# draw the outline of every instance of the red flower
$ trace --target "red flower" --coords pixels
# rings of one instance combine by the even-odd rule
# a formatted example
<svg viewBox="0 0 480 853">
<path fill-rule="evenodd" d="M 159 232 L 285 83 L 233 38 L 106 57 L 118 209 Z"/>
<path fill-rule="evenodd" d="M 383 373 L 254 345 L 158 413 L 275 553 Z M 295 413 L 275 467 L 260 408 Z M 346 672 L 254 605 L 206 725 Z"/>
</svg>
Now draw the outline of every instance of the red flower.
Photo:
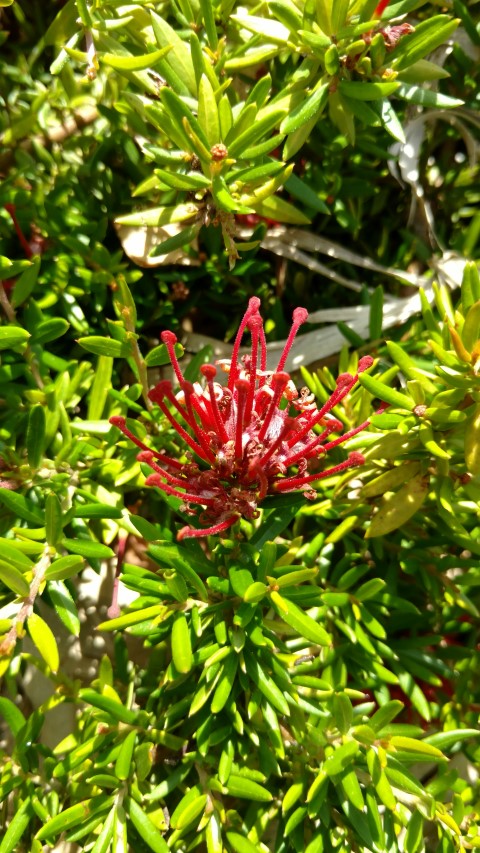
<svg viewBox="0 0 480 853">
<path fill-rule="evenodd" d="M 374 11 L 373 16 L 374 19 L 380 18 L 383 12 L 388 5 L 389 4 L 389 0 L 380 0 L 380 1 Z"/>
<path fill-rule="evenodd" d="M 184 463 L 148 448 L 130 432 L 123 417 L 113 417 L 109 420 L 142 450 L 137 459 L 148 464 L 153 471 L 145 483 L 184 500 L 183 510 L 193 515 L 202 507 L 199 521 L 210 526 L 200 529 L 183 527 L 177 538 L 220 533 L 234 524 L 240 516 L 251 520 L 258 516 L 258 506 L 267 495 L 303 490 L 307 498 L 315 498 L 311 483 L 361 464 L 365 461 L 361 453 L 351 453 L 345 461 L 321 472 L 309 473 L 310 464 L 366 427 L 368 422 L 339 436 L 343 424 L 330 413 L 357 382 L 358 374 L 371 366 L 373 360 L 369 356 L 360 359 L 357 375 L 342 374 L 331 397 L 319 409 L 306 388 L 298 393 L 284 366 L 298 329 L 307 319 L 309 313 L 303 308 L 295 308 L 291 330 L 275 371 L 266 370 L 266 345 L 258 298 L 252 296 L 237 333 L 231 359 L 217 363 L 228 375 L 228 384 L 222 385 L 216 381 L 217 368 L 209 363 L 200 368 L 206 383 L 191 383 L 185 380 L 174 351 L 176 336 L 168 331 L 161 333 L 180 389 L 175 395 L 170 381 L 160 381 L 148 394 L 189 449 Z M 251 335 L 251 352 L 238 361 L 241 341 L 246 328 Z M 316 426 L 322 427 L 320 432 L 313 432 Z"/>
</svg>

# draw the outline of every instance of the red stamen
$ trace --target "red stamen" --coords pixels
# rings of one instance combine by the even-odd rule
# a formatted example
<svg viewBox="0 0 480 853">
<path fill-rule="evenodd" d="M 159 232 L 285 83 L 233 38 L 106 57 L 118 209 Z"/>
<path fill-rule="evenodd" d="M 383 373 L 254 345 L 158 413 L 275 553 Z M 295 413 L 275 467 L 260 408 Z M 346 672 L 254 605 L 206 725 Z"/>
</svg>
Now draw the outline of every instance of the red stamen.
<svg viewBox="0 0 480 853">
<path fill-rule="evenodd" d="M 245 406 L 249 389 L 249 384 L 247 380 L 241 379 L 237 379 L 235 385 L 237 393 L 237 407 L 235 429 L 235 456 L 236 460 L 241 460 L 243 456 L 243 430 Z"/>
<path fill-rule="evenodd" d="M 177 420 L 173 416 L 163 401 L 162 387 L 166 386 L 164 381 L 150 390 L 148 395 L 151 400 L 157 404 L 172 426 L 178 434 L 198 456 L 207 462 L 211 461 L 213 454 L 209 453 L 209 457 L 205 458 L 205 453 L 202 447 L 194 441 Z M 185 412 L 183 411 L 174 397 L 170 389 L 168 394 L 166 394 L 168 400 L 172 403 L 183 418 L 189 423 Z"/>
<path fill-rule="evenodd" d="M 259 314 L 252 316 L 248 324 L 252 336 L 251 351 L 249 386 L 249 390 L 245 410 L 245 422 L 250 421 L 253 406 L 257 376 L 258 344 L 259 342 L 259 331 L 263 324 Z"/>
<path fill-rule="evenodd" d="M 243 334 L 250 318 L 257 313 L 261 303 L 259 297 L 251 297 L 246 311 L 239 326 L 235 340 L 232 353 L 231 364 L 228 386 L 231 390 L 233 390 L 238 373 L 238 355 Z"/>
<path fill-rule="evenodd" d="M 370 422 L 367 420 L 360 425 L 343 434 L 343 435 L 336 439 L 324 445 L 322 449 L 325 453 L 337 446 L 338 446 L 356 435 L 368 426 Z"/>
<path fill-rule="evenodd" d="M 223 531 L 229 528 L 237 521 L 239 517 L 237 514 L 228 519 L 209 528 L 195 529 L 187 526 L 181 529 L 177 534 L 177 540 L 181 542 L 184 538 L 199 537 L 209 535 L 214 535 Z"/>
<path fill-rule="evenodd" d="M 163 454 L 155 451 L 149 448 L 141 441 L 127 428 L 125 418 L 121 416 L 112 416 L 109 420 L 110 423 L 120 429 L 123 434 L 138 447 L 143 451 L 153 455 L 154 457 L 163 461 L 175 468 L 179 469 L 183 466 L 176 460 L 171 459 Z"/>
<path fill-rule="evenodd" d="M 343 427 L 342 423 L 336 419 L 332 419 L 325 427 L 324 431 L 301 449 L 292 455 L 286 458 L 285 463 L 289 466 L 303 458 L 307 458 L 317 454 L 319 450 L 324 450 L 324 447 L 320 447 L 327 437 L 333 432 L 337 431 Z"/>
<path fill-rule="evenodd" d="M 155 473 L 146 477 L 145 484 L 149 486 L 154 486 L 159 488 L 171 495 L 180 498 L 189 502 L 192 502 L 207 506 L 213 506 L 215 502 L 213 498 L 207 498 L 197 495 L 179 491 L 171 486 L 167 483 L 162 482 L 160 474 Z"/>
<path fill-rule="evenodd" d="M 266 340 L 263 322 L 260 328 L 260 345 L 261 351 L 260 366 L 260 370 L 264 372 L 266 370 L 267 358 L 267 353 Z"/>
<path fill-rule="evenodd" d="M 274 485 L 274 491 L 291 491 L 303 485 L 332 476 L 350 468 L 359 466 L 365 464 L 365 459 L 363 455 L 356 452 L 352 452 L 348 459 L 341 463 L 320 473 L 304 476 L 288 478 L 277 481 Z"/>
<path fill-rule="evenodd" d="M 190 420 L 190 424 L 192 429 L 195 433 L 206 455 L 210 457 L 211 461 L 215 461 L 215 456 L 210 449 L 208 442 L 205 437 L 204 431 L 201 426 L 196 422 L 193 406 L 201 421 L 207 413 L 202 409 L 195 393 L 192 383 L 184 381 L 181 386 L 185 396 L 185 402 Z M 213 423 L 208 423 L 207 428 L 213 427 Z"/>
<path fill-rule="evenodd" d="M 209 392 L 211 410 L 213 415 L 217 430 L 223 443 L 229 440 L 220 411 L 218 405 L 213 381 L 216 375 L 216 368 L 212 365 L 203 365 L 200 370 L 206 379 Z"/>
<path fill-rule="evenodd" d="M 290 379 L 289 374 L 285 372 L 276 372 L 272 377 L 272 384 L 274 393 L 268 409 L 264 417 L 263 423 L 258 435 L 258 440 L 262 442 L 266 434 L 273 416 L 276 411 L 280 412 L 278 405 L 284 390 Z"/>
<path fill-rule="evenodd" d="M 337 379 L 337 387 L 330 397 L 325 403 L 320 410 L 311 413 L 304 425 L 299 432 L 293 434 L 288 441 L 289 446 L 292 447 L 300 440 L 334 408 L 348 393 L 356 382 L 356 378 L 348 374 L 341 374 Z"/>
<path fill-rule="evenodd" d="M 155 472 L 159 474 L 172 484 L 184 488 L 186 483 L 188 481 L 179 477 L 175 477 L 156 463 L 151 452 L 143 451 L 137 455 L 137 460 L 149 465 Z"/>
<path fill-rule="evenodd" d="M 291 329 L 276 369 L 277 373 L 282 371 L 285 365 L 289 353 L 292 346 L 299 327 L 308 319 L 308 313 L 306 309 L 299 307 L 293 311 L 293 320 Z"/>
<path fill-rule="evenodd" d="M 375 19 L 380 18 L 383 12 L 389 4 L 389 0 L 380 0 L 373 14 L 373 19 Z"/>
<path fill-rule="evenodd" d="M 181 385 L 184 379 L 178 360 L 175 353 L 174 346 L 178 339 L 174 333 L 168 330 L 161 332 L 161 340 L 166 345 L 169 357 L 178 382 Z"/>
</svg>

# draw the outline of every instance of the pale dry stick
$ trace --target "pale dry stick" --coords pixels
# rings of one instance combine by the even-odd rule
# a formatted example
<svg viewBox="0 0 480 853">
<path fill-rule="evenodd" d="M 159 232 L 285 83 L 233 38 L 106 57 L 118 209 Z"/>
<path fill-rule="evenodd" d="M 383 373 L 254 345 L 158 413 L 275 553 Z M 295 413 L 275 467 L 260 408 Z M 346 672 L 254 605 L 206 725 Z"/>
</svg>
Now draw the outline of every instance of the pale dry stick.
<svg viewBox="0 0 480 853">
<path fill-rule="evenodd" d="M 35 601 L 42 585 L 45 580 L 45 574 L 51 563 L 51 558 L 50 547 L 46 545 L 40 559 L 35 565 L 33 569 L 33 576 L 28 595 L 24 600 L 22 605 L 13 622 L 12 626 L 2 642 L 0 646 L 0 655 L 9 655 L 13 650 L 19 636 L 23 632 L 23 627 L 27 619 L 32 615 Z"/>
</svg>

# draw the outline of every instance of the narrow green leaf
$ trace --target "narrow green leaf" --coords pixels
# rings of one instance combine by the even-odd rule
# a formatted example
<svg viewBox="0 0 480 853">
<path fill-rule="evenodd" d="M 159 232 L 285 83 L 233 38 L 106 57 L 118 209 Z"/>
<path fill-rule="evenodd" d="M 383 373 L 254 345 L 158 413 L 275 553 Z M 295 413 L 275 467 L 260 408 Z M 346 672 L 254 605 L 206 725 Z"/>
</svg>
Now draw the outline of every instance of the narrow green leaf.
<svg viewBox="0 0 480 853">
<path fill-rule="evenodd" d="M 264 672 L 257 659 L 252 655 L 245 654 L 245 662 L 248 674 L 251 679 L 272 706 L 282 714 L 286 716 L 290 715 L 290 709 L 283 693 L 273 679 Z"/>
<path fill-rule="evenodd" d="M 32 292 L 36 284 L 40 267 L 40 256 L 35 256 L 32 260 L 30 266 L 21 273 L 15 283 L 11 299 L 12 307 L 16 308 L 23 304 L 28 298 Z"/>
<path fill-rule="evenodd" d="M 169 848 L 162 835 L 143 808 L 130 798 L 126 804 L 127 812 L 140 837 L 154 853 L 169 853 Z"/>
<path fill-rule="evenodd" d="M 331 642 L 331 638 L 324 628 L 315 621 L 307 614 L 301 611 L 300 608 L 291 601 L 281 596 L 278 592 L 274 591 L 270 596 L 273 605 L 276 611 L 283 621 L 295 629 L 302 637 L 311 642 L 324 646 L 329 646 Z"/>
<path fill-rule="evenodd" d="M 115 720 L 131 725 L 136 723 L 137 718 L 137 712 L 128 709 L 122 704 L 106 695 L 97 693 L 94 689 L 85 688 L 79 691 L 78 698 L 81 701 L 107 713 Z"/>
<path fill-rule="evenodd" d="M 197 95 L 195 75 L 189 48 L 172 27 L 159 15 L 152 11 L 150 13 L 152 22 L 153 30 L 158 43 L 162 48 L 171 47 L 171 51 L 168 54 L 165 60 L 172 69 L 177 77 L 186 84 L 189 91 L 192 95 Z"/>
<path fill-rule="evenodd" d="M 446 758 L 438 747 L 415 738 L 394 735 L 389 740 L 389 744 L 397 750 L 412 752 L 425 755 L 425 761 L 430 757 L 435 758 Z"/>
<path fill-rule="evenodd" d="M 257 802 L 270 802 L 273 798 L 271 792 L 256 782 L 243 776 L 234 774 L 230 774 L 227 784 L 225 786 L 225 791 L 228 795 Z"/>
<path fill-rule="evenodd" d="M 115 776 L 123 782 L 129 778 L 131 771 L 133 754 L 137 736 L 137 732 L 134 730 L 127 733 L 122 743 L 121 748 L 116 760 L 115 767 Z"/>
<path fill-rule="evenodd" d="M 32 335 L 30 343 L 33 345 L 44 344 L 52 341 L 64 335 L 70 326 L 70 323 L 66 320 L 62 318 L 51 318 L 39 323 Z"/>
<path fill-rule="evenodd" d="M 236 853 L 258 853 L 258 846 L 251 842 L 246 835 L 242 835 L 236 832 L 231 831 L 226 833 L 226 837 L 230 845 L 235 852 Z"/>
<path fill-rule="evenodd" d="M 156 245 L 150 253 L 148 257 L 157 257 L 166 255 L 191 244 L 198 234 L 201 226 L 197 223 L 189 227 L 184 228 L 173 236 L 162 241 Z M 161 347 L 157 347 L 149 352 L 147 356 L 155 357 L 151 354 Z M 176 348 L 182 345 L 176 344 Z"/>
<path fill-rule="evenodd" d="M 210 49 L 214 52 L 217 50 L 218 44 L 218 38 L 215 20 L 215 14 L 212 0 L 199 0 L 199 4 Z"/>
<path fill-rule="evenodd" d="M 151 367 L 162 366 L 168 364 L 170 360 L 168 354 L 165 344 L 160 344 L 159 346 L 155 347 L 146 354 L 145 361 L 146 367 Z M 184 349 L 182 345 L 177 343 L 174 347 L 174 350 L 177 358 L 181 358 L 184 353 Z"/>
<path fill-rule="evenodd" d="M 91 540 L 78 539 L 74 540 L 64 538 L 62 541 L 62 545 L 70 552 L 87 558 L 100 559 L 109 559 L 115 556 L 113 550 L 109 547 Z"/>
<path fill-rule="evenodd" d="M 353 768 L 343 772 L 339 778 L 339 783 L 345 796 L 359 812 L 364 810 L 365 804 L 361 788 L 356 774 Z"/>
<path fill-rule="evenodd" d="M 73 514 L 75 518 L 81 518 L 94 519 L 98 518 L 103 519 L 121 519 L 123 515 L 121 510 L 113 506 L 98 502 L 100 503 L 78 504 L 73 507 Z"/>
<path fill-rule="evenodd" d="M 314 91 L 300 104 L 280 123 L 280 131 L 286 134 L 290 134 L 296 131 L 306 123 L 320 116 L 328 100 L 329 86 L 329 81 L 319 84 Z"/>
<path fill-rule="evenodd" d="M 111 386 L 111 381 L 113 366 L 113 357 L 105 355 L 100 355 L 97 360 L 94 380 L 89 397 L 87 413 L 87 420 L 100 420 L 104 413 L 105 404 L 108 396 L 108 392 Z"/>
<path fill-rule="evenodd" d="M 359 744 L 355 741 L 349 741 L 336 747 L 334 753 L 327 758 L 323 765 L 323 769 L 327 776 L 331 777 L 343 772 L 353 760 L 359 750 Z"/>
<path fill-rule="evenodd" d="M 414 400 L 384 384 L 381 380 L 373 378 L 369 375 L 362 373 L 359 377 L 359 381 L 363 387 L 373 395 L 395 407 L 405 409 L 412 411 L 416 404 Z"/>
<path fill-rule="evenodd" d="M 380 284 L 374 291 L 371 297 L 370 306 L 369 328 L 370 340 L 375 341 L 381 338 L 383 322 L 383 288 Z"/>
<path fill-rule="evenodd" d="M 401 84 L 396 91 L 396 96 L 408 102 L 416 104 L 424 107 L 440 109 L 458 107 L 463 105 L 464 101 L 443 94 L 420 86 Z"/>
<path fill-rule="evenodd" d="M 432 745 L 442 750 L 447 750 L 461 742 L 473 738 L 478 738 L 480 735 L 480 730 L 476 729 L 458 729 L 435 733 L 426 737 L 423 741 L 423 743 Z"/>
<path fill-rule="evenodd" d="M 12 565 L 0 559 L 0 581 L 17 595 L 23 598 L 29 595 L 30 588 L 21 571 L 13 565 Z"/>
<path fill-rule="evenodd" d="M 46 496 L 45 507 L 45 529 L 46 541 L 50 547 L 55 548 L 57 545 L 62 535 L 63 529 L 62 523 L 64 518 L 61 505 L 59 500 L 55 493 L 51 492 Z"/>
<path fill-rule="evenodd" d="M 107 853 L 111 847 L 111 844 L 113 836 L 115 819 L 117 811 L 116 803 L 110 811 L 90 853 Z"/>
<path fill-rule="evenodd" d="M 52 838 L 76 826 L 87 819 L 90 815 L 90 809 L 91 799 L 86 799 L 79 803 L 75 804 L 56 815 L 40 828 L 35 837 L 40 840 L 45 839 Z"/>
<path fill-rule="evenodd" d="M 162 565 L 166 565 L 175 568 L 193 588 L 203 600 L 208 600 L 208 594 L 205 585 L 195 570 L 195 568 L 200 569 L 199 561 L 190 553 L 185 549 L 180 549 L 175 545 L 171 543 L 156 543 L 149 546 L 148 552 L 154 560 Z"/>
<path fill-rule="evenodd" d="M 229 156 L 237 158 L 242 156 L 242 154 L 250 146 L 259 143 L 261 139 L 271 132 L 275 126 L 279 125 L 287 111 L 285 108 L 278 108 L 271 106 L 258 113 L 255 120 L 248 129 L 244 131 L 228 145 Z"/>
<path fill-rule="evenodd" d="M 369 723 L 372 728 L 377 732 L 384 728 L 387 725 L 404 709 L 404 703 L 399 700 L 390 700 L 380 707 L 370 719 Z"/>
<path fill-rule="evenodd" d="M 199 209 L 196 203 L 189 202 L 172 206 L 154 208 L 122 216 L 116 218 L 115 223 L 120 225 L 124 225 L 144 227 L 155 227 L 170 223 L 186 221 L 197 215 Z M 95 349 L 96 354 L 116 355 L 116 353 L 110 351 Z M 90 352 L 94 350 L 90 346 Z"/>
<path fill-rule="evenodd" d="M 235 680 L 238 664 L 238 656 L 232 651 L 223 664 L 223 668 L 214 693 L 211 704 L 211 712 L 215 714 L 219 713 L 225 706 L 232 691 Z"/>
<path fill-rule="evenodd" d="M 34 815 L 30 797 L 26 797 L 12 818 L 0 843 L 0 853 L 17 853 L 21 848 L 20 843 L 21 839 Z"/>
<path fill-rule="evenodd" d="M 259 202 L 254 203 L 255 212 L 264 217 L 288 224 L 299 225 L 305 225 L 310 224 L 310 219 L 294 206 L 279 196 L 271 196 Z"/>
<path fill-rule="evenodd" d="M 32 640 L 36 647 L 47 664 L 53 672 L 57 672 L 59 667 L 60 662 L 58 648 L 54 635 L 47 623 L 36 613 L 32 613 L 27 622 L 27 627 Z"/>
<path fill-rule="evenodd" d="M 192 667 L 192 649 L 191 645 L 190 632 L 185 613 L 177 612 L 174 618 L 171 636 L 171 645 L 173 662 L 177 671 L 183 674 L 188 673 Z"/>
<path fill-rule="evenodd" d="M 32 502 L 17 492 L 1 487 L 0 490 L 0 503 L 7 507 L 7 509 L 14 513 L 17 517 L 22 519 L 37 526 L 43 526 L 43 518 Z"/>
<path fill-rule="evenodd" d="M 420 508 L 425 500 L 429 490 L 429 480 L 420 473 L 413 477 L 397 492 L 388 500 L 384 499 L 378 511 L 374 517 L 365 535 L 367 539 L 386 535 L 406 523 Z"/>
<path fill-rule="evenodd" d="M 26 719 L 21 711 L 11 700 L 6 697 L 0 697 L 0 714 L 4 719 L 14 736 L 16 736 L 26 723 Z"/>
<path fill-rule="evenodd" d="M 199 85 L 198 104 L 198 122 L 207 140 L 210 147 L 220 142 L 220 130 L 218 108 L 214 92 L 211 83 L 205 74 L 202 74 Z"/>
<path fill-rule="evenodd" d="M 89 336 L 78 338 L 78 344 L 87 351 L 100 356 L 115 357 L 121 357 L 125 358 L 131 355 L 131 348 L 129 344 L 109 338 L 100 336 Z"/>
<path fill-rule="evenodd" d="M 68 555 L 55 560 L 47 569 L 45 575 L 46 581 L 55 580 L 64 580 L 77 574 L 84 568 L 84 562 L 82 557 L 74 555 Z"/>
<path fill-rule="evenodd" d="M 57 614 L 69 632 L 75 636 L 79 636 L 80 632 L 80 621 L 75 603 L 68 589 L 61 579 L 49 582 L 49 594 Z"/>
<path fill-rule="evenodd" d="M 408 821 L 404 844 L 405 853 L 418 853 L 423 847 L 423 815 L 417 810 L 415 810 Z"/>
<path fill-rule="evenodd" d="M 144 55 L 116 55 L 112 53 L 99 53 L 98 58 L 100 62 L 109 66 L 118 71 L 136 71 L 148 69 L 154 69 L 156 63 L 168 55 L 173 46 L 168 45 L 163 48 Z"/>
<path fill-rule="evenodd" d="M 344 693 L 337 693 L 333 699 L 333 718 L 335 723 L 341 734 L 347 734 L 352 724 L 353 718 L 353 709 L 352 704 L 348 696 Z"/>
<path fill-rule="evenodd" d="M 386 98 L 398 89 L 400 85 L 398 82 L 386 82 L 382 83 L 370 82 L 356 82 L 341 80 L 338 89 L 341 94 L 353 99 L 362 101 L 366 101 Z"/>
<path fill-rule="evenodd" d="M 43 457 L 45 446 L 46 418 L 44 405 L 40 404 L 36 404 L 30 409 L 27 429 L 26 442 L 28 461 L 31 468 L 36 469 L 39 467 Z"/>
<path fill-rule="evenodd" d="M 12 326 L 4 326 L 0 327 L 0 350 L 14 348 L 26 342 L 30 337 L 30 333 L 25 330 L 25 329 L 11 325 Z"/>
</svg>

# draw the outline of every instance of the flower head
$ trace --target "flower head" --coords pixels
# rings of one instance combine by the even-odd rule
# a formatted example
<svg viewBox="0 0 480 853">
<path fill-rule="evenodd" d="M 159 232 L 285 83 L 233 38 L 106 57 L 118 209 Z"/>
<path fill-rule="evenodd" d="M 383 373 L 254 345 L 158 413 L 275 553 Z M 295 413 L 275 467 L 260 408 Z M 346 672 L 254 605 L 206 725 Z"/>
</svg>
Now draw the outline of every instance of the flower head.
<svg viewBox="0 0 480 853">
<path fill-rule="evenodd" d="M 330 413 L 357 382 L 359 373 L 369 368 L 373 361 L 369 356 L 360 359 L 357 374 L 341 374 L 329 399 L 319 408 L 306 388 L 298 392 L 285 368 L 286 361 L 299 327 L 307 320 L 308 314 L 302 307 L 294 310 L 291 330 L 275 371 L 266 369 L 267 355 L 263 323 L 259 313 L 260 299 L 252 297 L 237 332 L 231 359 L 217 362 L 218 366 L 229 375 L 225 385 L 217 382 L 217 367 L 211 364 L 202 365 L 203 384 L 188 382 L 183 375 L 174 350 L 176 336 L 170 331 L 163 332 L 161 338 L 167 349 L 179 389 L 175 394 L 171 381 L 161 380 L 148 394 L 188 448 L 185 463 L 146 447 L 127 427 L 124 417 L 113 417 L 109 420 L 141 449 L 138 459 L 149 465 L 153 472 L 145 482 L 183 500 L 183 511 L 199 517 L 200 522 L 209 526 L 200 529 L 185 527 L 178 534 L 178 539 L 222 532 L 234 524 L 240 516 L 251 520 L 258 516 L 258 506 L 267 495 L 303 490 L 307 498 L 315 498 L 311 483 L 364 463 L 361 453 L 351 453 L 344 462 L 318 472 L 310 471 L 313 463 L 364 428 L 367 422 L 341 435 L 343 424 Z M 240 344 L 246 329 L 252 335 L 250 352 L 239 359 Z"/>
</svg>

